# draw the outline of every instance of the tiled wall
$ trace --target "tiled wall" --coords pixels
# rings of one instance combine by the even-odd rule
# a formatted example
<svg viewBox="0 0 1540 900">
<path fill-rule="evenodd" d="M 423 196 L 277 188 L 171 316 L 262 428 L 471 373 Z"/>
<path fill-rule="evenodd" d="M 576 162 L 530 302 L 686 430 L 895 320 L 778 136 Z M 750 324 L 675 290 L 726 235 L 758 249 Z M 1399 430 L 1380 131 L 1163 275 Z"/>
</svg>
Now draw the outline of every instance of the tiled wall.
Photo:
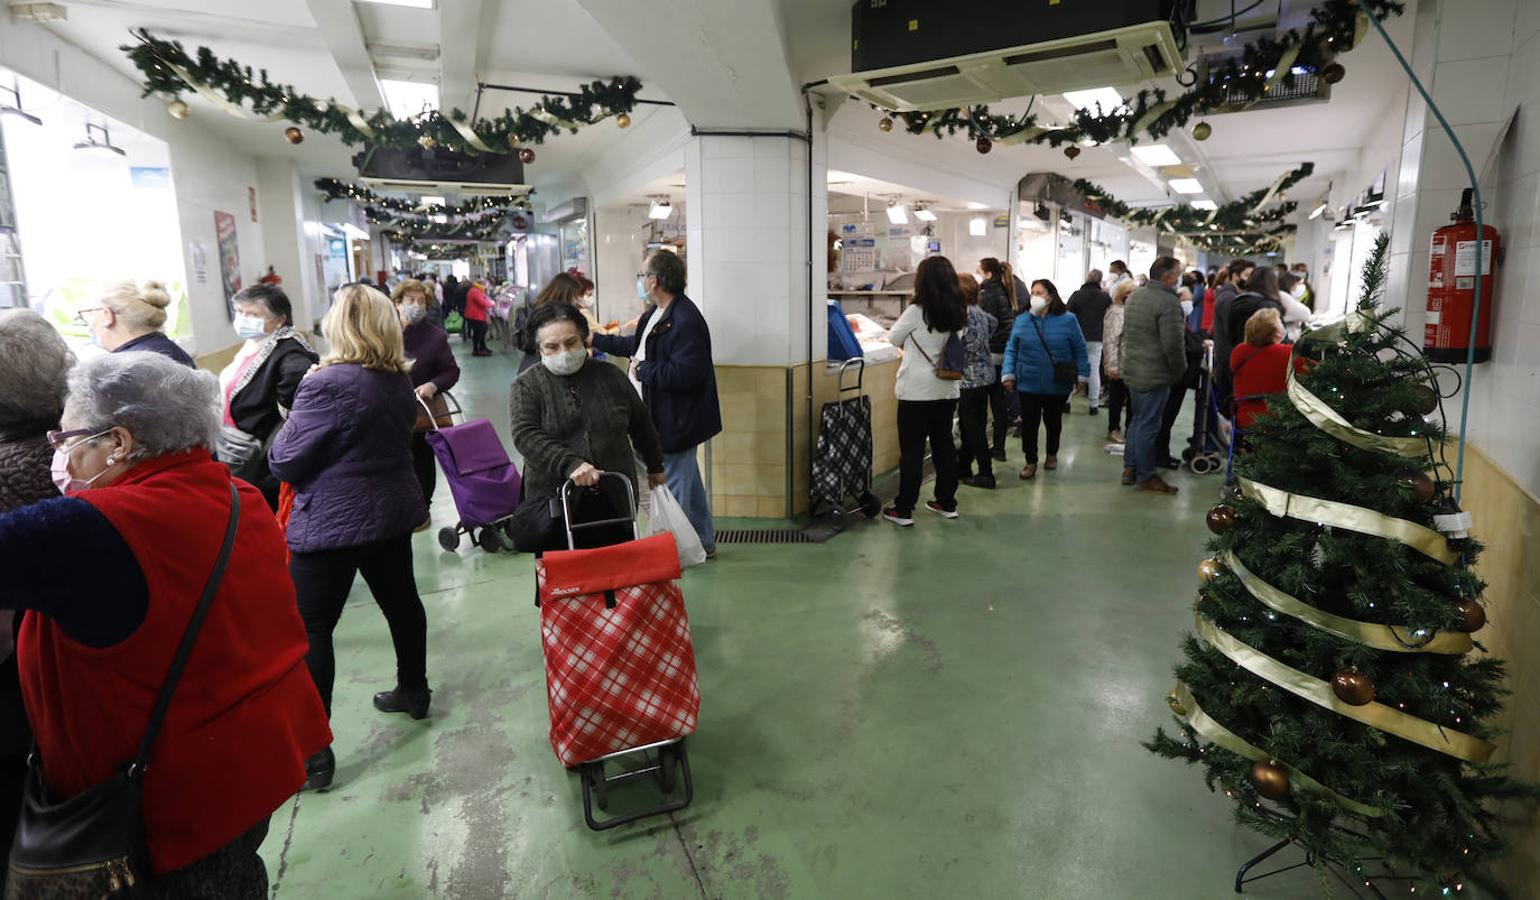
<svg viewBox="0 0 1540 900">
<path fill-rule="evenodd" d="M 710 442 L 712 511 L 718 516 L 782 518 L 807 512 L 810 468 L 806 391 L 808 366 L 716 366 L 724 432 Z M 873 410 L 874 472 L 879 474 L 897 467 L 896 400 L 892 391 L 896 363 L 892 362 L 868 368 L 862 390 L 871 399 Z M 836 376 L 822 360 L 814 363 L 814 437 L 820 409 L 836 394 Z M 791 462 L 791 480 L 788 484 L 788 458 Z M 792 434 L 788 453 L 788 427 Z"/>
</svg>

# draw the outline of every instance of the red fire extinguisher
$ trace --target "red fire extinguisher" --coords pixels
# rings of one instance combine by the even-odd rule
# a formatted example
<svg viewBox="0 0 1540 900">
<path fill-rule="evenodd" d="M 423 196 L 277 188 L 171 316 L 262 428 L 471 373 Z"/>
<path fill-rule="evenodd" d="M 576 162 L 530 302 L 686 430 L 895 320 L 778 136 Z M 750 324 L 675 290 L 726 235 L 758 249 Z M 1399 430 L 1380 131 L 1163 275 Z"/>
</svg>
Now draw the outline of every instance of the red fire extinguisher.
<svg viewBox="0 0 1540 900">
<path fill-rule="evenodd" d="M 1424 338 L 1425 357 L 1434 362 L 1461 363 L 1467 361 L 1472 337 L 1472 318 L 1476 310 L 1475 276 L 1477 263 L 1476 229 L 1471 188 L 1463 192 L 1460 208 L 1451 216 L 1451 223 L 1436 230 L 1431 238 L 1429 279 Z M 1481 296 L 1475 334 L 1475 362 L 1489 361 L 1491 357 L 1490 327 L 1493 314 L 1494 259 L 1501 251 L 1499 232 L 1492 225 L 1483 224 L 1480 252 Z"/>
</svg>

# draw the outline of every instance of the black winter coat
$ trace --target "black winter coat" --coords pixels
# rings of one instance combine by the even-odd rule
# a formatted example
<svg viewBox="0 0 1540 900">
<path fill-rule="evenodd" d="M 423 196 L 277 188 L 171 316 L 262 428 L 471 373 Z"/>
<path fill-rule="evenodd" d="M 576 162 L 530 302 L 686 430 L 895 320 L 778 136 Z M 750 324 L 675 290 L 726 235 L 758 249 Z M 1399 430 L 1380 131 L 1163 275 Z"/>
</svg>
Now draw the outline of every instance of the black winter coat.
<svg viewBox="0 0 1540 900">
<path fill-rule="evenodd" d="M 992 354 L 1003 354 L 1009 341 L 1016 313 L 1012 308 L 1003 283 L 998 279 L 989 279 L 980 286 L 979 307 L 996 319 L 996 326 L 989 339 L 989 349 Z M 1018 294 L 1018 302 L 1024 295 Z"/>
<path fill-rule="evenodd" d="M 7 512 L 58 495 L 50 474 L 52 451 L 46 440 L 46 431 L 57 427 L 57 422 L 43 422 L 0 431 L 0 512 Z M 0 760 L 26 755 L 30 747 L 31 737 L 22 697 L 15 654 L 0 662 Z M 0 815 L 15 817 L 16 810 L 0 808 Z M 16 612 L 14 626 L 19 630 L 21 614 Z M 0 773 L 9 774 L 10 768 L 0 764 Z M 8 827 L 0 827 L 0 833 L 9 833 Z"/>
<path fill-rule="evenodd" d="M 319 361 L 319 356 L 295 338 L 283 338 L 244 387 L 231 396 L 230 412 L 237 428 L 267 444 L 283 423 L 287 412 L 291 408 L 300 382 L 311 366 Z M 236 471 L 235 475 L 246 480 L 261 490 L 271 506 L 277 507 L 278 481 L 268 468 L 265 454 L 255 460 L 249 471 Z"/>
<path fill-rule="evenodd" d="M 1103 323 L 1106 311 L 1112 304 L 1111 297 L 1101 287 L 1099 283 L 1092 282 L 1084 285 L 1075 291 L 1068 299 L 1067 306 L 1069 312 L 1075 315 L 1081 326 L 1082 332 L 1087 342 L 1101 342 L 1103 338 Z"/>
<path fill-rule="evenodd" d="M 637 353 L 639 341 L 653 316 L 664 316 L 649 334 L 644 360 L 638 366 L 637 377 L 665 454 L 692 449 L 722 431 L 722 424 L 709 329 L 702 313 L 688 297 L 680 293 L 661 314 L 655 305 L 642 315 L 635 336 L 594 334 L 593 348 L 615 356 L 632 357 Z"/>
</svg>

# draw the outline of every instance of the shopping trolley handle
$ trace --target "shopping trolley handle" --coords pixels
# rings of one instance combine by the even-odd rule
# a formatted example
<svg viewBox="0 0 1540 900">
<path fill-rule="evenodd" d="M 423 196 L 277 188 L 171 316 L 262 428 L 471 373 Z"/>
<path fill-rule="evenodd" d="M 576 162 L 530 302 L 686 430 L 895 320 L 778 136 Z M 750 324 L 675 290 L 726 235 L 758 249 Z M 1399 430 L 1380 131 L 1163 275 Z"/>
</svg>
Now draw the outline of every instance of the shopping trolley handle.
<svg viewBox="0 0 1540 900">
<path fill-rule="evenodd" d="M 864 357 L 853 357 L 844 361 L 840 366 L 837 372 L 837 395 L 853 391 L 859 393 L 863 391 L 864 371 L 866 364 Z M 854 387 L 847 387 L 844 382 L 846 374 L 853 366 L 856 370 L 856 383 Z"/>
<path fill-rule="evenodd" d="M 573 489 L 581 487 L 569 478 L 563 484 L 560 492 L 563 520 L 566 530 L 569 549 L 576 549 L 574 533 L 576 531 L 622 524 L 628 524 L 632 527 L 633 539 L 639 537 L 636 522 L 638 508 L 635 490 L 630 478 L 618 472 L 599 472 L 599 482 L 590 487 L 597 489 L 607 479 L 617 479 L 624 485 L 625 493 L 629 506 L 629 515 L 623 518 L 618 517 L 577 524 L 573 523 L 571 512 L 571 493 Z"/>
</svg>

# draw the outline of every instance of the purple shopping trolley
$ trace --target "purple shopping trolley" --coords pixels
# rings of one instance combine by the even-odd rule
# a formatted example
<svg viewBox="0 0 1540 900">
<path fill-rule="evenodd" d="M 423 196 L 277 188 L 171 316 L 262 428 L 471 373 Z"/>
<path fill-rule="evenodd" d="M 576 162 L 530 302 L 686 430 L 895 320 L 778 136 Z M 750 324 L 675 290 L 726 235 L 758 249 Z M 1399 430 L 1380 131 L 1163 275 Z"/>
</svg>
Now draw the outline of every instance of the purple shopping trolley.
<svg viewBox="0 0 1540 900">
<path fill-rule="evenodd" d="M 508 455 L 495 429 L 487 419 L 446 427 L 435 427 L 424 435 L 445 474 L 460 520 L 457 526 L 446 526 L 439 531 L 439 543 L 451 552 L 458 548 L 461 534 L 468 534 L 473 542 L 489 552 L 513 548 L 513 542 L 509 528 L 509 519 L 518 505 L 521 492 L 521 477 Z"/>
</svg>

